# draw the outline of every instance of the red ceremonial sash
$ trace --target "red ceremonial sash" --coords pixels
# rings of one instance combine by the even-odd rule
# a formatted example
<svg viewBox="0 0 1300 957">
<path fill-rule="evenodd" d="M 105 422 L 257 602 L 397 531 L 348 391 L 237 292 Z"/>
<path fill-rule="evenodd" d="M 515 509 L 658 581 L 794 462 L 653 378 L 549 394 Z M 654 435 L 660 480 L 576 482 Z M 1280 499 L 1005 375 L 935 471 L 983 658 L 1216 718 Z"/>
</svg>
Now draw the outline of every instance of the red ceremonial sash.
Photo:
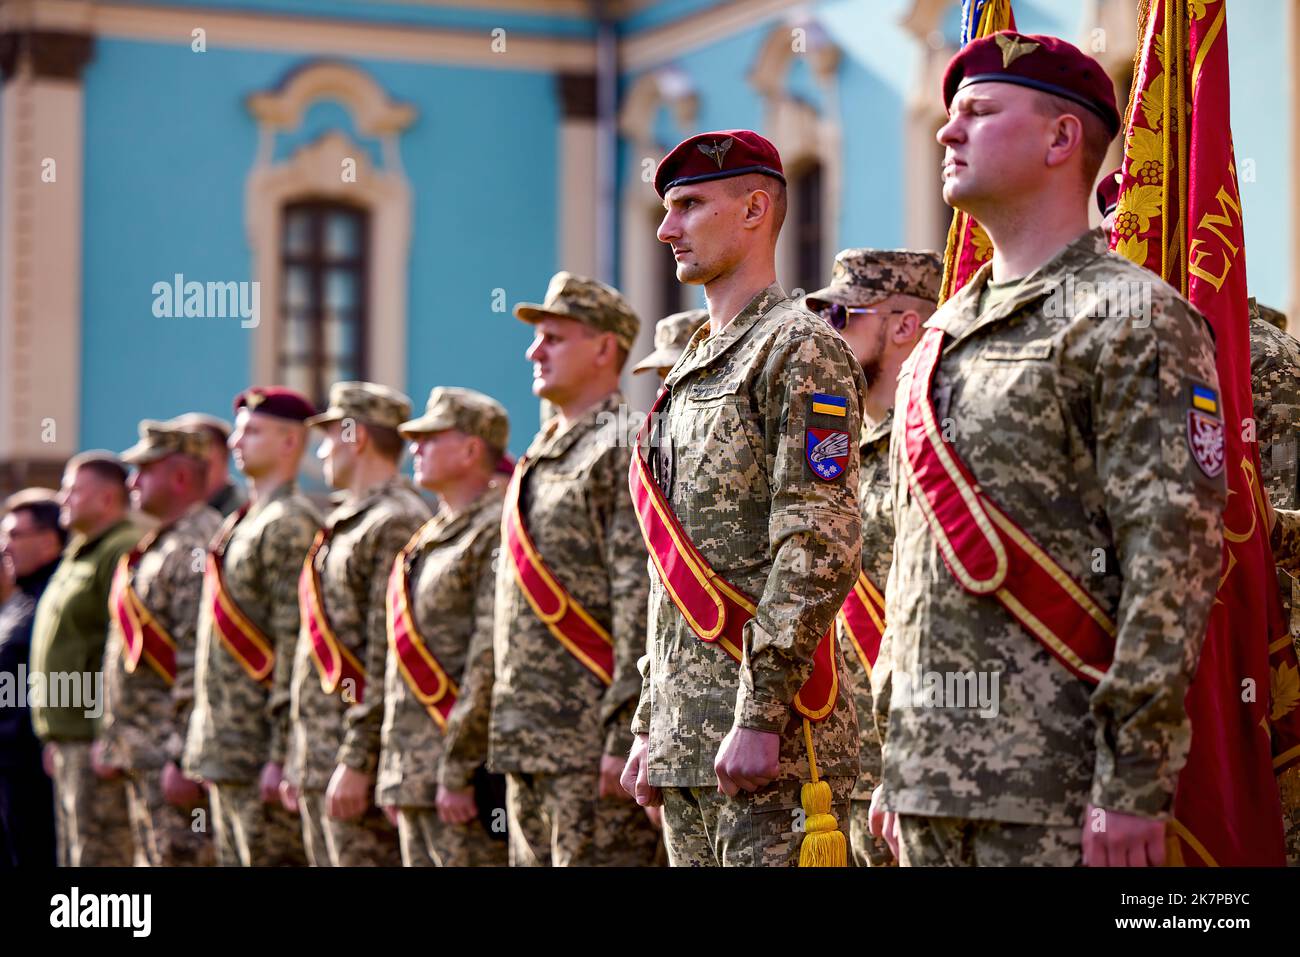
<svg viewBox="0 0 1300 957">
<path fill-rule="evenodd" d="M 418 533 L 397 557 L 389 577 L 387 592 L 387 629 L 390 646 L 394 653 L 401 672 L 411 690 L 441 730 L 445 731 L 449 715 L 458 698 L 458 688 L 419 635 L 411 609 L 408 567 L 412 548 L 420 537 Z"/>
<path fill-rule="evenodd" d="M 1099 682 L 1112 661 L 1117 626 L 1086 590 L 1017 524 L 989 500 L 966 465 L 939 433 L 930 396 L 933 377 L 942 351 L 944 332 L 932 327 L 918 345 L 905 422 L 905 448 L 899 457 L 908 482 L 931 530 L 946 566 L 966 592 L 995 597 L 1037 640 L 1073 674 L 1091 683 Z"/>
<path fill-rule="evenodd" d="M 743 627 L 756 614 L 757 602 L 719 576 L 690 540 L 653 477 L 641 451 L 641 438 L 669 392 L 662 390 L 638 436 L 630 467 L 629 482 L 638 520 L 647 548 L 666 592 L 696 636 L 705 643 L 717 643 L 737 662 L 742 661 Z M 795 696 L 793 708 L 809 720 L 821 721 L 833 711 L 839 691 L 835 657 L 835 628 L 830 627 L 819 643 L 813 655 L 813 673 Z"/>
<path fill-rule="evenodd" d="M 529 462 L 526 455 L 518 463 L 506 492 L 502 522 L 502 533 L 518 585 L 534 612 L 558 641 L 585 667 L 606 685 L 611 684 L 614 664 L 613 640 L 608 631 L 592 618 L 555 577 L 538 552 L 524 525 L 519 504 L 520 486 Z"/>
<path fill-rule="evenodd" d="M 169 687 L 174 683 L 176 676 L 176 643 L 145 606 L 133 586 L 132 577 L 140 559 L 148 545 L 133 550 L 120 558 L 112 583 L 109 605 L 124 635 L 124 668 L 130 674 L 134 674 L 142 657 Z"/>
<path fill-rule="evenodd" d="M 329 540 L 329 532 L 323 528 L 317 535 L 306 557 L 299 579 L 299 602 L 302 625 L 309 635 L 311 653 L 320 674 L 321 687 L 328 694 L 333 694 L 345 678 L 353 681 L 356 691 L 356 704 L 363 701 L 366 681 L 364 668 L 358 660 L 338 638 L 330 626 L 322 602 L 316 559 L 319 552 Z"/>
<path fill-rule="evenodd" d="M 249 506 L 244 504 L 227 522 L 216 544 L 208 555 L 206 573 L 211 616 L 214 628 L 224 647 L 254 681 L 265 684 L 269 683 L 275 660 L 274 644 L 240 609 L 225 586 L 223 571 L 225 548 L 234 529 L 247 512 Z"/>
<path fill-rule="evenodd" d="M 885 608 L 883 596 L 863 571 L 859 571 L 858 578 L 838 614 L 838 619 L 869 677 L 876 661 L 885 628 Z"/>
</svg>

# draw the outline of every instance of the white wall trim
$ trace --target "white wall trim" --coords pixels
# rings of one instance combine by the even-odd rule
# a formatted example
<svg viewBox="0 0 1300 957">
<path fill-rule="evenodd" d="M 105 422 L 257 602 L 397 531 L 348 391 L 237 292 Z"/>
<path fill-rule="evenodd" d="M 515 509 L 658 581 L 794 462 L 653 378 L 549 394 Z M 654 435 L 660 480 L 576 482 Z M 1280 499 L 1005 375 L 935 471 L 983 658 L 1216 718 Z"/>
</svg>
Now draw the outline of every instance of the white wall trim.
<svg viewBox="0 0 1300 957">
<path fill-rule="evenodd" d="M 15 22 L 41 29 L 87 31 L 98 36 L 160 42 L 189 47 L 194 29 L 204 28 L 208 50 L 229 47 L 357 58 L 371 58 L 513 70 L 564 71 L 593 71 L 596 62 L 594 41 L 584 39 L 539 37 L 507 31 L 505 52 L 493 52 L 490 31 L 455 30 L 407 25 L 389 25 L 358 21 L 175 7 L 120 4 L 102 5 L 82 0 L 11 0 L 12 5 L 0 6 L 0 30 Z"/>
</svg>

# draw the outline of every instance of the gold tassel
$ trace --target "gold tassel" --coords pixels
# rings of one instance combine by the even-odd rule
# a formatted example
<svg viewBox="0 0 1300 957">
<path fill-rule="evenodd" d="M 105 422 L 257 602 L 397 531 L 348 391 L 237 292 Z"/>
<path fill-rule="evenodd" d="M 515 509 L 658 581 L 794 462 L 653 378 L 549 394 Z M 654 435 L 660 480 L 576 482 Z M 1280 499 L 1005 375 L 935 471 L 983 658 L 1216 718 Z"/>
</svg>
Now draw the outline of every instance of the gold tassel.
<svg viewBox="0 0 1300 957">
<path fill-rule="evenodd" d="M 804 717 L 803 728 L 812 781 L 801 786 L 801 802 L 804 814 L 804 837 L 801 843 L 799 867 L 846 867 L 848 862 L 847 842 L 832 812 L 833 794 L 828 783 L 819 779 L 812 739 L 811 722 Z"/>
</svg>

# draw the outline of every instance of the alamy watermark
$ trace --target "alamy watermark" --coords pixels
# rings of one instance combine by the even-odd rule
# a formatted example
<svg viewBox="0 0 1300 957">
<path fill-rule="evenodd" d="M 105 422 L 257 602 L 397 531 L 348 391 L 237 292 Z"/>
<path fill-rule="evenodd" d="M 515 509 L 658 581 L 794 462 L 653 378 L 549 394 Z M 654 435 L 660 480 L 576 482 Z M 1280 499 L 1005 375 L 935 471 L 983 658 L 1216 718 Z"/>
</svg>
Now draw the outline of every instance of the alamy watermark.
<svg viewBox="0 0 1300 957">
<path fill-rule="evenodd" d="M 980 717 L 988 719 L 998 715 L 1000 695 L 1000 671 L 924 672 L 916 680 L 911 674 L 897 670 L 892 673 L 891 707 L 941 709 L 976 710 Z"/>
<path fill-rule="evenodd" d="M 1118 318 L 1134 320 L 1135 328 L 1145 328 L 1150 324 L 1151 312 L 1152 284 L 1145 280 L 1106 280 L 1098 282 L 1076 281 L 1073 275 L 1067 275 L 1063 282 L 1053 280 L 1048 283 L 1049 293 L 1043 305 L 1043 314 L 1050 318 Z"/>
<path fill-rule="evenodd" d="M 84 717 L 95 720 L 103 715 L 103 672 L 48 672 L 34 671 L 29 673 L 25 664 L 19 664 L 16 672 L 0 672 L 0 708 L 26 707 L 69 708 L 82 710 Z"/>
<path fill-rule="evenodd" d="M 182 273 L 176 273 L 171 282 L 163 281 L 155 282 L 151 290 L 154 297 L 152 308 L 153 315 L 158 318 L 240 318 L 242 328 L 256 328 L 260 322 L 260 281 L 201 282 L 186 281 Z"/>
</svg>

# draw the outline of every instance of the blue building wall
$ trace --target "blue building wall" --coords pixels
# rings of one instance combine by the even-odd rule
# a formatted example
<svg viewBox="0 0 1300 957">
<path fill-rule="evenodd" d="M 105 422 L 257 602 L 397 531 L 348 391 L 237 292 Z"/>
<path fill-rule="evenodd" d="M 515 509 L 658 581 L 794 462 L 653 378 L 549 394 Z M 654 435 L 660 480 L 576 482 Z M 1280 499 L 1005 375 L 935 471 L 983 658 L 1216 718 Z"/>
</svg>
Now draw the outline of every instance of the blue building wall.
<svg viewBox="0 0 1300 957">
<path fill-rule="evenodd" d="M 120 448 L 131 442 L 137 421 L 196 409 L 229 417 L 231 397 L 249 383 L 252 334 L 233 319 L 154 318 L 152 285 L 178 274 L 202 282 L 251 280 L 251 256 L 244 223 L 245 181 L 254 163 L 257 124 L 243 104 L 247 94 L 274 87 L 288 71 L 304 62 L 300 56 L 214 48 L 197 55 L 189 47 L 103 39 L 85 76 L 86 142 L 82 445 Z M 525 428 L 518 437 L 524 443 L 537 415 L 524 354 L 530 330 L 507 313 L 492 313 L 493 290 L 503 289 L 507 303 L 540 298 L 556 265 L 558 107 L 552 74 L 356 60 L 395 100 L 415 105 L 418 117 L 400 138 L 401 159 L 412 186 L 408 319 L 407 387 L 418 405 L 434 384 L 461 384 L 493 392 Z M 332 129 L 342 129 L 367 146 L 372 162 L 382 163 L 377 143 L 355 136 L 345 107 L 320 102 L 307 111 L 302 130 L 277 137 L 278 157 Z"/>
<path fill-rule="evenodd" d="M 244 211 L 245 184 L 257 149 L 257 127 L 244 102 L 249 93 L 270 89 L 309 56 L 219 47 L 212 36 L 207 53 L 193 53 L 184 37 L 174 45 L 100 37 L 85 76 L 85 192 L 81 445 L 122 448 L 133 440 L 136 421 L 196 409 L 228 416 L 230 396 L 248 384 L 252 335 L 232 319 L 157 319 L 152 314 L 152 285 L 182 272 L 188 280 L 251 280 Z M 561 119 L 553 75 L 546 71 L 489 69 L 357 59 L 394 100 L 413 104 L 419 115 L 398 141 L 413 200 L 408 291 L 407 389 L 418 406 L 434 384 L 468 385 L 501 397 L 515 420 L 514 452 L 523 448 L 537 418 L 523 352 L 531 331 L 507 312 L 492 312 L 494 292 L 502 289 L 507 305 L 540 298 L 558 262 L 558 138 Z M 844 154 L 836 245 L 902 245 L 909 213 L 903 188 L 905 164 L 926 161 L 905 155 L 906 110 L 922 51 L 900 23 L 910 0 L 821 0 L 810 6 L 841 52 L 839 117 Z M 1284 307 L 1289 288 L 1291 173 L 1295 164 L 1286 134 L 1293 105 L 1269 64 L 1285 64 L 1284 0 L 1257 0 L 1230 8 L 1233 119 L 1243 198 L 1251 289 L 1264 301 Z M 713 43 L 687 48 L 649 69 L 671 64 L 688 75 L 700 98 L 696 129 L 679 129 L 667 107 L 656 118 L 655 137 L 666 146 L 699 129 L 763 125 L 763 103 L 748 77 L 763 42 L 782 15 L 774 14 Z M 367 23 L 406 24 L 485 33 L 500 25 L 513 35 L 591 38 L 595 28 L 583 16 L 456 9 L 356 0 L 241 0 L 220 5 L 226 11 L 344 17 Z M 308 111 L 302 130 L 276 137 L 275 156 L 282 157 L 333 128 L 361 141 L 375 165 L 384 162 L 377 142 L 356 136 L 345 107 L 319 102 Z M 1014 0 L 1020 28 L 1078 38 L 1082 13 L 1077 0 Z M 617 26 L 625 39 L 718 5 L 718 0 L 664 0 L 633 15 Z M 823 95 L 804 60 L 794 58 L 786 88 L 817 106 Z M 159 5 L 210 8 L 215 0 L 141 0 Z M 627 142 L 619 142 L 618 175 L 631 167 Z M 957 29 L 956 3 L 941 26 L 945 33 Z M 619 82 L 625 93 L 642 73 L 626 73 Z"/>
</svg>

